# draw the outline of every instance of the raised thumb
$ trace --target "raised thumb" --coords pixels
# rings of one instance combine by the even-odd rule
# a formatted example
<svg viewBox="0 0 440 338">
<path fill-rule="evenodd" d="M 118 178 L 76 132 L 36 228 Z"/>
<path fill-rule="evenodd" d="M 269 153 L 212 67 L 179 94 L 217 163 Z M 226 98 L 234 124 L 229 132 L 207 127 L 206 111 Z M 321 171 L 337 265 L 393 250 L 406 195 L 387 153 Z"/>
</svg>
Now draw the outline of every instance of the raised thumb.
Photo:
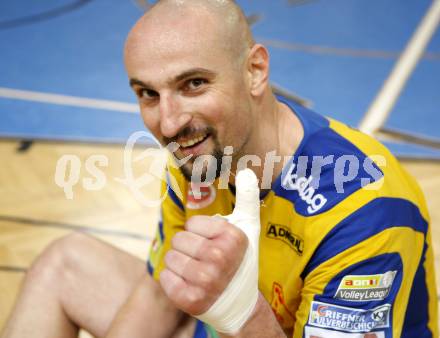
<svg viewBox="0 0 440 338">
<path fill-rule="evenodd" d="M 233 217 L 242 218 L 257 218 L 259 221 L 260 211 L 260 201 L 259 197 L 260 193 L 258 185 L 258 180 L 256 176 L 252 170 L 247 168 L 237 173 L 236 179 L 236 200 L 235 207 L 232 214 Z"/>
<path fill-rule="evenodd" d="M 231 223 L 243 230 L 249 240 L 247 249 L 239 267 L 229 284 L 214 304 L 203 314 L 196 317 L 214 327 L 215 330 L 231 335 L 235 335 L 248 320 L 252 313 L 257 303 L 259 293 L 258 288 L 259 241 L 260 227 L 260 206 L 258 181 L 254 173 L 249 169 L 244 169 L 237 174 L 236 179 L 236 203 L 232 214 L 224 217 Z"/>
</svg>

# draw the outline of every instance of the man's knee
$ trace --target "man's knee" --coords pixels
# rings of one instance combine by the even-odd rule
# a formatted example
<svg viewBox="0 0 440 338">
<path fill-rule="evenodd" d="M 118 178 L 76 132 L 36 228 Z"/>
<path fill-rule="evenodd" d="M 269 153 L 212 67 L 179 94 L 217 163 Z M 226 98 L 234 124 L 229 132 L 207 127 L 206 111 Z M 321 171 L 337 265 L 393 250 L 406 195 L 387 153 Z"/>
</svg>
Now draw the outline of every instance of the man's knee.
<svg viewBox="0 0 440 338">
<path fill-rule="evenodd" d="M 75 270 L 79 270 L 82 264 L 86 264 L 86 261 L 83 255 L 93 239 L 79 232 L 74 232 L 51 243 L 37 258 L 33 263 L 26 275 L 26 280 L 33 283 L 43 283 L 49 286 L 57 287 L 66 277 L 75 273 Z"/>
</svg>

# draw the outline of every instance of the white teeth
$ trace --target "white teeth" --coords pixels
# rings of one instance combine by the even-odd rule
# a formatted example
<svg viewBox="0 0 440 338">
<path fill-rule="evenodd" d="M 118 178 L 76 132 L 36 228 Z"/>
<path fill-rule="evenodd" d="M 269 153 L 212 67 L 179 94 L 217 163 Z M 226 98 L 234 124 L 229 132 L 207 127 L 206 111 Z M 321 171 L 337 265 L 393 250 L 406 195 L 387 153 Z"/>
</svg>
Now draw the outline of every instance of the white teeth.
<svg viewBox="0 0 440 338">
<path fill-rule="evenodd" d="M 182 142 L 178 143 L 181 144 L 179 145 L 185 148 L 188 147 L 190 147 L 199 142 L 203 140 L 206 136 L 206 134 L 205 134 L 195 138 L 191 139 L 187 141 Z"/>
</svg>

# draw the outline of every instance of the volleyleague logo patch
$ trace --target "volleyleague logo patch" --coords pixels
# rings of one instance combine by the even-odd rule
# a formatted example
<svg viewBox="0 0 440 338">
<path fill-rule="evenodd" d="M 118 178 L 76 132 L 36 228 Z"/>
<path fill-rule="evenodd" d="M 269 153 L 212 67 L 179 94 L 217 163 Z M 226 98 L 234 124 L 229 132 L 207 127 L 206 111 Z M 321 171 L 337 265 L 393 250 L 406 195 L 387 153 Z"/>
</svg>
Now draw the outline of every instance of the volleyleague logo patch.
<svg viewBox="0 0 440 338">
<path fill-rule="evenodd" d="M 344 307 L 331 304 L 313 301 L 311 305 L 311 310 L 309 316 L 308 324 L 319 327 L 350 332 L 366 333 L 376 329 L 387 328 L 389 327 L 389 321 L 391 306 L 389 303 L 370 310 L 366 310 L 348 307 Z"/>
<path fill-rule="evenodd" d="M 383 274 L 367 275 L 347 275 L 342 279 L 334 297 L 335 298 L 348 301 L 369 301 L 384 300 L 388 295 L 392 286 L 397 271 L 389 271 Z"/>
<path fill-rule="evenodd" d="M 188 190 L 186 207 L 189 209 L 200 209 L 204 208 L 208 206 L 214 202 L 216 196 L 216 192 L 215 188 L 211 185 L 207 186 L 203 185 L 199 185 L 192 183 L 188 183 Z"/>
</svg>

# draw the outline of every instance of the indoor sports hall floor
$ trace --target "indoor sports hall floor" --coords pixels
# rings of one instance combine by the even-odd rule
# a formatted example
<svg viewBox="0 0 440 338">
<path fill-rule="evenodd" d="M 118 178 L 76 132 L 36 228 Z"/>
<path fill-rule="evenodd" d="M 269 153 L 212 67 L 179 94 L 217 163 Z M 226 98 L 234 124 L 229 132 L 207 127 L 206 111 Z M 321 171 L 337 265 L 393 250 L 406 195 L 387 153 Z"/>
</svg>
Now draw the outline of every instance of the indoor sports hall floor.
<svg viewBox="0 0 440 338">
<path fill-rule="evenodd" d="M 147 207 L 117 178 L 124 178 L 124 146 L 131 133 L 145 129 L 138 115 L 134 96 L 129 90 L 122 62 L 122 48 L 127 32 L 146 6 L 141 0 L 56 0 L 34 1 L 0 1 L 0 329 L 6 320 L 25 272 L 35 257 L 51 241 L 76 230 L 87 232 L 145 259 L 157 219 L 157 207 Z M 430 5 L 430 0 L 405 1 L 397 0 L 331 0 L 239 0 L 252 23 L 256 39 L 269 47 L 272 57 L 272 83 L 304 98 L 318 112 L 357 126 L 407 42 Z M 438 30 L 387 121 L 386 128 L 420 136 L 437 144 L 440 137 L 439 91 L 440 65 L 440 30 Z M 417 178 L 425 193 L 431 214 L 437 272 L 440 267 L 440 154 L 439 148 L 387 141 L 389 148 L 404 160 L 404 165 Z M 55 173 L 58 160 L 65 154 L 78 156 L 81 169 L 77 184 L 73 188 L 73 199 L 67 199 L 64 191 L 56 184 Z M 95 191 L 86 189 L 83 179 L 90 176 L 84 164 L 93 155 L 106 155 L 109 165 L 103 170 L 107 183 Z M 158 191 L 158 181 L 142 188 L 144 198 L 153 197 Z M 140 160 L 133 164 L 138 175 L 150 165 L 149 160 Z M 134 156 L 143 155 L 142 147 L 135 147 Z"/>
</svg>

